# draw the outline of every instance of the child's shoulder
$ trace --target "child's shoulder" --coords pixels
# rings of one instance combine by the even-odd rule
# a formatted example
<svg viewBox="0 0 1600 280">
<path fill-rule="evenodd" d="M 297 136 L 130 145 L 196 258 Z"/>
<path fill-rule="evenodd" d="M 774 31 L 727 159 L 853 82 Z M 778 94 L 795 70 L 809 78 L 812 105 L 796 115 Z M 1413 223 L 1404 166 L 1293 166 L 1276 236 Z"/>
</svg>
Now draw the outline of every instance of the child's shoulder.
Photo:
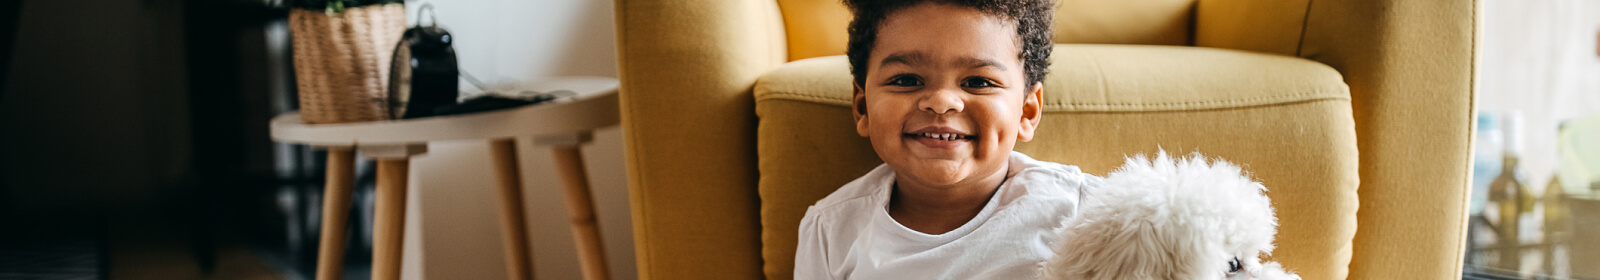
<svg viewBox="0 0 1600 280">
<path fill-rule="evenodd" d="M 888 165 L 882 164 L 860 177 L 844 185 L 813 205 L 812 208 L 837 208 L 843 204 L 856 203 L 869 203 L 878 199 L 888 193 L 884 190 L 890 186 L 894 177 L 894 172 Z"/>
<path fill-rule="evenodd" d="M 1102 184 L 1100 177 L 1085 173 L 1076 166 L 1034 159 L 1020 152 L 1011 152 L 1011 171 L 1006 175 L 1006 179 L 1024 187 L 1017 191 L 1026 191 L 1029 195 L 1056 196 L 1076 196 L 1082 191 L 1096 187 Z"/>
</svg>

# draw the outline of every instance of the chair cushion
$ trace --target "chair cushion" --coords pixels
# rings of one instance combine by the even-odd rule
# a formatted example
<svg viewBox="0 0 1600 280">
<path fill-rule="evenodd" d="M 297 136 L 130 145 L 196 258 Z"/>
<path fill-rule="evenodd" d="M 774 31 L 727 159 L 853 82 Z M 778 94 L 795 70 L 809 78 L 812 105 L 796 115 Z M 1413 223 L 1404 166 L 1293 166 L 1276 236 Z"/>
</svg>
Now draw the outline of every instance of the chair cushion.
<svg viewBox="0 0 1600 280">
<path fill-rule="evenodd" d="M 1238 163 L 1268 188 L 1281 224 L 1273 258 L 1308 279 L 1343 279 L 1347 273 L 1356 221 L 1358 173 L 1354 124 L 1347 88 L 1338 72 L 1323 64 L 1289 56 L 1196 47 L 1107 45 L 1056 45 L 1045 87 L 1045 116 L 1033 142 L 1019 143 L 1017 150 L 1039 159 L 1080 166 L 1086 172 L 1102 176 L 1119 165 L 1126 155 L 1154 153 L 1158 148 L 1177 153 L 1197 152 Z M 848 63 L 842 55 L 792 61 L 760 77 L 754 88 L 758 126 L 759 187 L 765 272 L 770 279 L 790 279 L 799 222 L 808 206 L 881 163 L 866 139 L 856 135 L 848 108 L 851 91 Z"/>
</svg>

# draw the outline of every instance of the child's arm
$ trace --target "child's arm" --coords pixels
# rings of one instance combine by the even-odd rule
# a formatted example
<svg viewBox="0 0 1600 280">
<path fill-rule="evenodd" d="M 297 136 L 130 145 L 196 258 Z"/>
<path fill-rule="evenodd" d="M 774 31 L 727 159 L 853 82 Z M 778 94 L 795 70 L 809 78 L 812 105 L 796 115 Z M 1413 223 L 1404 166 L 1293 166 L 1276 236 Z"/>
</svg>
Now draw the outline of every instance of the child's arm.
<svg viewBox="0 0 1600 280">
<path fill-rule="evenodd" d="M 795 258 L 794 279 L 800 280 L 821 279 L 832 279 L 831 271 L 828 266 L 827 244 L 822 225 L 817 220 L 819 215 L 809 209 L 799 225 L 799 236 Z"/>
</svg>

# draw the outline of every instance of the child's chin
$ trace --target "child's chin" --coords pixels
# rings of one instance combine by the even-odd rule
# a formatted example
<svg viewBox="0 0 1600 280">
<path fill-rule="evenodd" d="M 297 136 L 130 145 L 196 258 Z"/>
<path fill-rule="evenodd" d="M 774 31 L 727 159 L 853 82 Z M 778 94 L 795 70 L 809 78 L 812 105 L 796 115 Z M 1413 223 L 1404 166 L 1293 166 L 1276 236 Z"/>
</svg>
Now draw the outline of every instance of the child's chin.
<svg viewBox="0 0 1600 280">
<path fill-rule="evenodd" d="M 909 173 L 920 181 L 930 185 L 939 186 L 943 186 L 954 185 L 963 181 L 970 175 L 968 171 L 958 165 L 930 164 L 924 163 L 924 165 L 915 167 Z"/>
<path fill-rule="evenodd" d="M 972 153 L 970 149 L 971 145 L 965 144 L 953 147 L 927 147 L 917 143 L 913 143 L 907 149 L 910 155 L 918 160 L 949 161 L 955 162 L 959 165 L 959 162 L 973 157 Z"/>
</svg>

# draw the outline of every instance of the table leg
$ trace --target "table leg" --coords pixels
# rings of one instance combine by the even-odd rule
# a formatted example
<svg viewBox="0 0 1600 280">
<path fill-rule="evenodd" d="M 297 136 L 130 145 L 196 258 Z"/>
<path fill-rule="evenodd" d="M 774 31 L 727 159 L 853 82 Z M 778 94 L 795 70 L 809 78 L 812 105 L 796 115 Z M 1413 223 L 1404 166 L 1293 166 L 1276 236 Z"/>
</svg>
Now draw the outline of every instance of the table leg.
<svg viewBox="0 0 1600 280">
<path fill-rule="evenodd" d="M 491 140 L 490 150 L 498 182 L 501 214 L 502 236 L 509 279 L 518 280 L 524 280 L 533 279 L 534 268 L 531 259 L 531 251 L 525 222 L 523 200 L 519 165 L 515 143 L 513 138 Z"/>
<path fill-rule="evenodd" d="M 590 280 L 600 280 L 609 279 L 604 253 L 596 220 L 592 198 L 579 146 L 573 145 L 561 145 L 553 148 L 557 169 L 563 183 L 566 195 L 565 199 L 567 204 L 572 225 L 572 231 L 582 267 L 584 278 Z"/>
<path fill-rule="evenodd" d="M 347 221 L 350 207 L 353 183 L 354 167 L 354 150 L 350 147 L 329 147 L 327 153 L 326 179 L 323 200 L 320 243 L 319 244 L 316 279 L 321 280 L 339 280 L 342 275 L 342 269 L 346 239 Z"/>
<path fill-rule="evenodd" d="M 409 162 L 407 158 L 382 158 L 377 160 L 376 212 L 374 222 L 374 241 L 372 273 L 372 280 L 399 280 L 400 266 L 403 249 L 403 240 L 407 181 Z"/>
</svg>

